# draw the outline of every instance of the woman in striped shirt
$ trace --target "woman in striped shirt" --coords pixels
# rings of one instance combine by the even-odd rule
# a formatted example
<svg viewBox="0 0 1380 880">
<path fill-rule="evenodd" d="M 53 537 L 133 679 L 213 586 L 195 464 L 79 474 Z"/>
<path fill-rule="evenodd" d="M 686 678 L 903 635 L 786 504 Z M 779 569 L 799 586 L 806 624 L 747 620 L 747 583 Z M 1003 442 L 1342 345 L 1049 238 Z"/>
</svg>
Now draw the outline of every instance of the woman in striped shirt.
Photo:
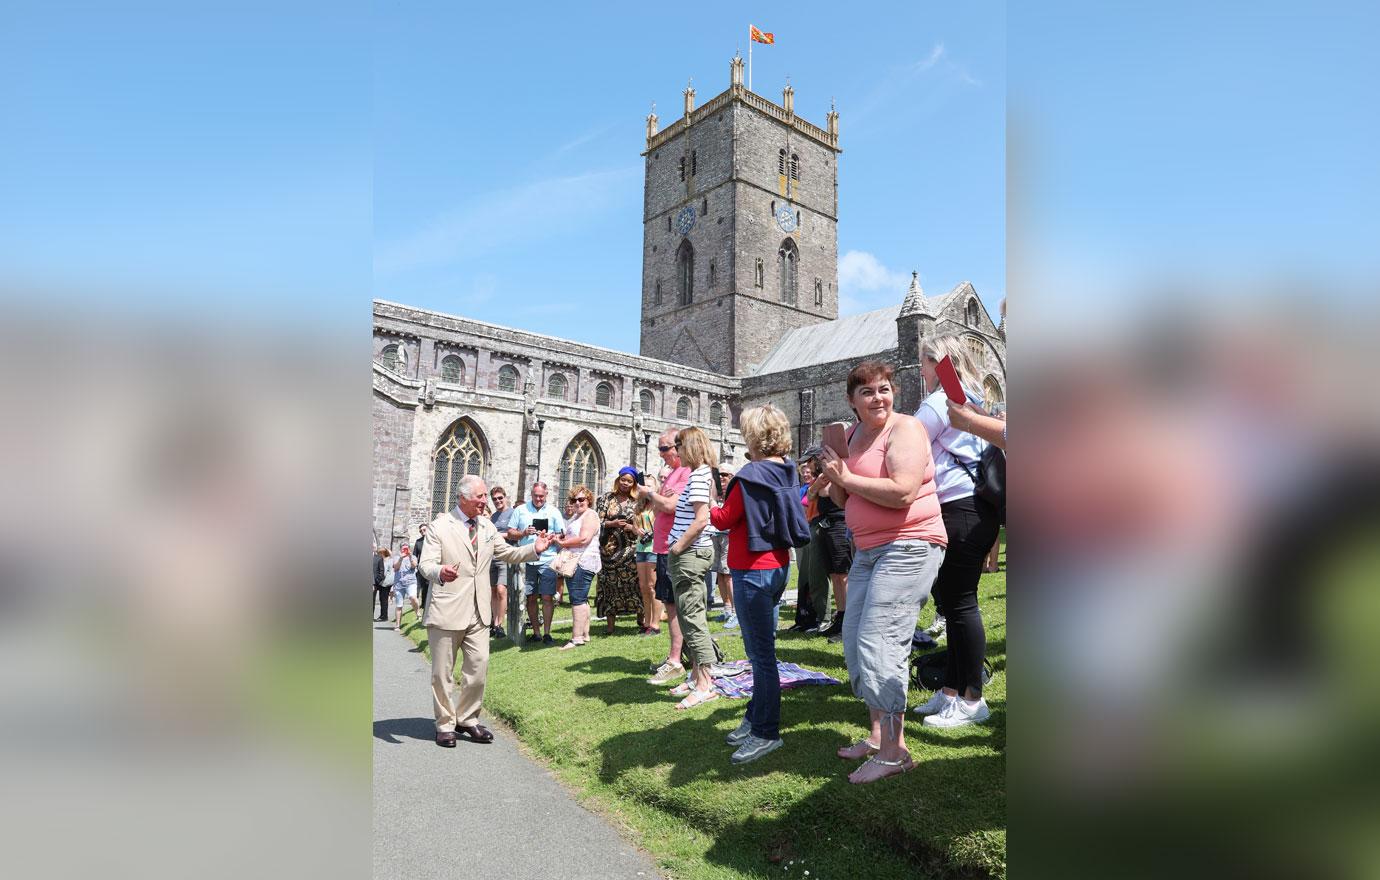
<svg viewBox="0 0 1380 880">
<path fill-rule="evenodd" d="M 711 469 L 717 465 L 717 456 L 706 434 L 699 428 L 692 427 L 680 431 L 675 442 L 683 464 L 691 469 L 691 474 L 677 501 L 673 525 L 670 533 L 669 564 L 676 609 L 685 647 L 692 660 L 691 682 L 673 689 L 671 694 L 685 696 L 675 708 L 688 709 L 716 699 L 709 668 L 716 659 L 715 647 L 709 632 L 706 609 L 707 602 L 706 575 L 712 565 L 714 553 L 709 535 L 705 532 L 713 494 Z"/>
</svg>

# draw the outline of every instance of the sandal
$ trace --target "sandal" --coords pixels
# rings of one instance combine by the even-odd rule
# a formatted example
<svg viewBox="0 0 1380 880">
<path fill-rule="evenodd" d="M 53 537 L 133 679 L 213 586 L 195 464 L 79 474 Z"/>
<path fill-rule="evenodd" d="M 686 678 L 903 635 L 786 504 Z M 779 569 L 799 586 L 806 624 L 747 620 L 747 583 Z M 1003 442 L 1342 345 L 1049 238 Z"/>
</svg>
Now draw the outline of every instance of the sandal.
<svg viewBox="0 0 1380 880">
<path fill-rule="evenodd" d="M 837 750 L 838 757 L 848 760 L 855 760 L 861 758 L 865 758 L 877 754 L 880 746 L 868 742 L 865 738 L 851 745 L 843 747 Z"/>
<path fill-rule="evenodd" d="M 585 643 L 581 641 L 570 640 L 558 650 L 564 651 L 572 648 L 579 647 Z"/>
<path fill-rule="evenodd" d="M 674 707 L 678 710 L 685 710 L 696 707 L 705 703 L 719 699 L 718 691 L 712 690 L 705 692 L 693 690 Z"/>
<path fill-rule="evenodd" d="M 692 687 L 689 682 L 683 682 L 674 687 L 668 692 L 671 696 L 682 697 L 689 695 L 691 693 Z"/>
<path fill-rule="evenodd" d="M 857 784 L 864 784 L 907 772 L 914 768 L 914 762 L 908 753 L 903 759 L 892 761 L 884 760 L 874 755 L 870 757 L 856 770 L 848 778 L 850 783 Z M 883 768 L 878 771 L 869 771 L 868 768 L 873 766 Z"/>
</svg>

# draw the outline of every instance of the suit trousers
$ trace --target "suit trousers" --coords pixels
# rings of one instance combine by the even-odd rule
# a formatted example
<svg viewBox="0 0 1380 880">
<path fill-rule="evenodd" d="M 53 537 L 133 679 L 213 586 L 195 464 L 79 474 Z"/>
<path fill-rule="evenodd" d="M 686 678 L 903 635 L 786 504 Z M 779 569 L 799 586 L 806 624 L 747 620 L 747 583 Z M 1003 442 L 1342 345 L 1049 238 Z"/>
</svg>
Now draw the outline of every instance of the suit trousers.
<svg viewBox="0 0 1380 880">
<path fill-rule="evenodd" d="M 468 630 L 450 630 L 432 626 L 427 627 L 429 645 L 432 655 L 432 685 L 436 731 L 441 732 L 452 732 L 459 726 L 473 726 L 478 723 L 487 674 L 490 633 L 489 628 L 476 621 Z M 458 703 L 455 694 L 455 664 L 457 653 L 462 655 L 460 686 Z"/>
</svg>

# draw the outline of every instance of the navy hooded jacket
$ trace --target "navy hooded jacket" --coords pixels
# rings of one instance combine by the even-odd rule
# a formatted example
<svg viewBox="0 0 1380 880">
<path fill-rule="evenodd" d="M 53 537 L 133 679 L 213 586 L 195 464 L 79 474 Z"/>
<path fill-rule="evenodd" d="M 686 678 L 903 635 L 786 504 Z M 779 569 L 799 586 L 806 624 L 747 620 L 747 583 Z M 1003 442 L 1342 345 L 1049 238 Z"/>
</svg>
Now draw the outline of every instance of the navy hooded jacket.
<svg viewBox="0 0 1380 880">
<path fill-rule="evenodd" d="M 748 462 L 730 482 L 728 492 L 737 484 L 742 497 L 750 552 L 757 553 L 789 547 L 803 547 L 810 543 L 811 535 L 800 498 L 797 467 L 788 457 L 783 464 L 765 460 Z"/>
</svg>

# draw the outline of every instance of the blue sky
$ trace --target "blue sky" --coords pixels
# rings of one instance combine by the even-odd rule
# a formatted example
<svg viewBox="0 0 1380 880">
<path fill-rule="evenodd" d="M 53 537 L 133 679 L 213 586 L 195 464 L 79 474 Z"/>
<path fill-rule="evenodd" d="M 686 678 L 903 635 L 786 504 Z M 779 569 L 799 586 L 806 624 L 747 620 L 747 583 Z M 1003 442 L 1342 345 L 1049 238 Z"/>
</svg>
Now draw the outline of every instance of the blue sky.
<svg viewBox="0 0 1380 880">
<path fill-rule="evenodd" d="M 698 3 L 692 16 L 674 4 L 584 7 L 572 4 L 516 17 L 504 7 L 458 9 L 452 4 L 390 5 L 375 12 L 374 109 L 374 286 L 379 297 L 635 352 L 638 343 L 644 119 L 654 100 L 663 126 L 681 116 L 681 91 L 692 76 L 700 104 L 727 88 L 730 58 L 738 48 L 747 56 L 747 24 L 776 33 L 775 45 L 753 47 L 753 89 L 778 102 L 787 75 L 796 90 L 796 112 L 822 126 L 833 97 L 841 117 L 839 257 L 843 311 L 851 313 L 898 303 L 915 268 L 927 292 L 937 293 L 970 279 L 993 311 L 1005 289 L 1005 34 L 1002 7 L 989 4 L 907 4 L 877 15 L 841 17 L 836 4 L 763 5 Z"/>
</svg>

